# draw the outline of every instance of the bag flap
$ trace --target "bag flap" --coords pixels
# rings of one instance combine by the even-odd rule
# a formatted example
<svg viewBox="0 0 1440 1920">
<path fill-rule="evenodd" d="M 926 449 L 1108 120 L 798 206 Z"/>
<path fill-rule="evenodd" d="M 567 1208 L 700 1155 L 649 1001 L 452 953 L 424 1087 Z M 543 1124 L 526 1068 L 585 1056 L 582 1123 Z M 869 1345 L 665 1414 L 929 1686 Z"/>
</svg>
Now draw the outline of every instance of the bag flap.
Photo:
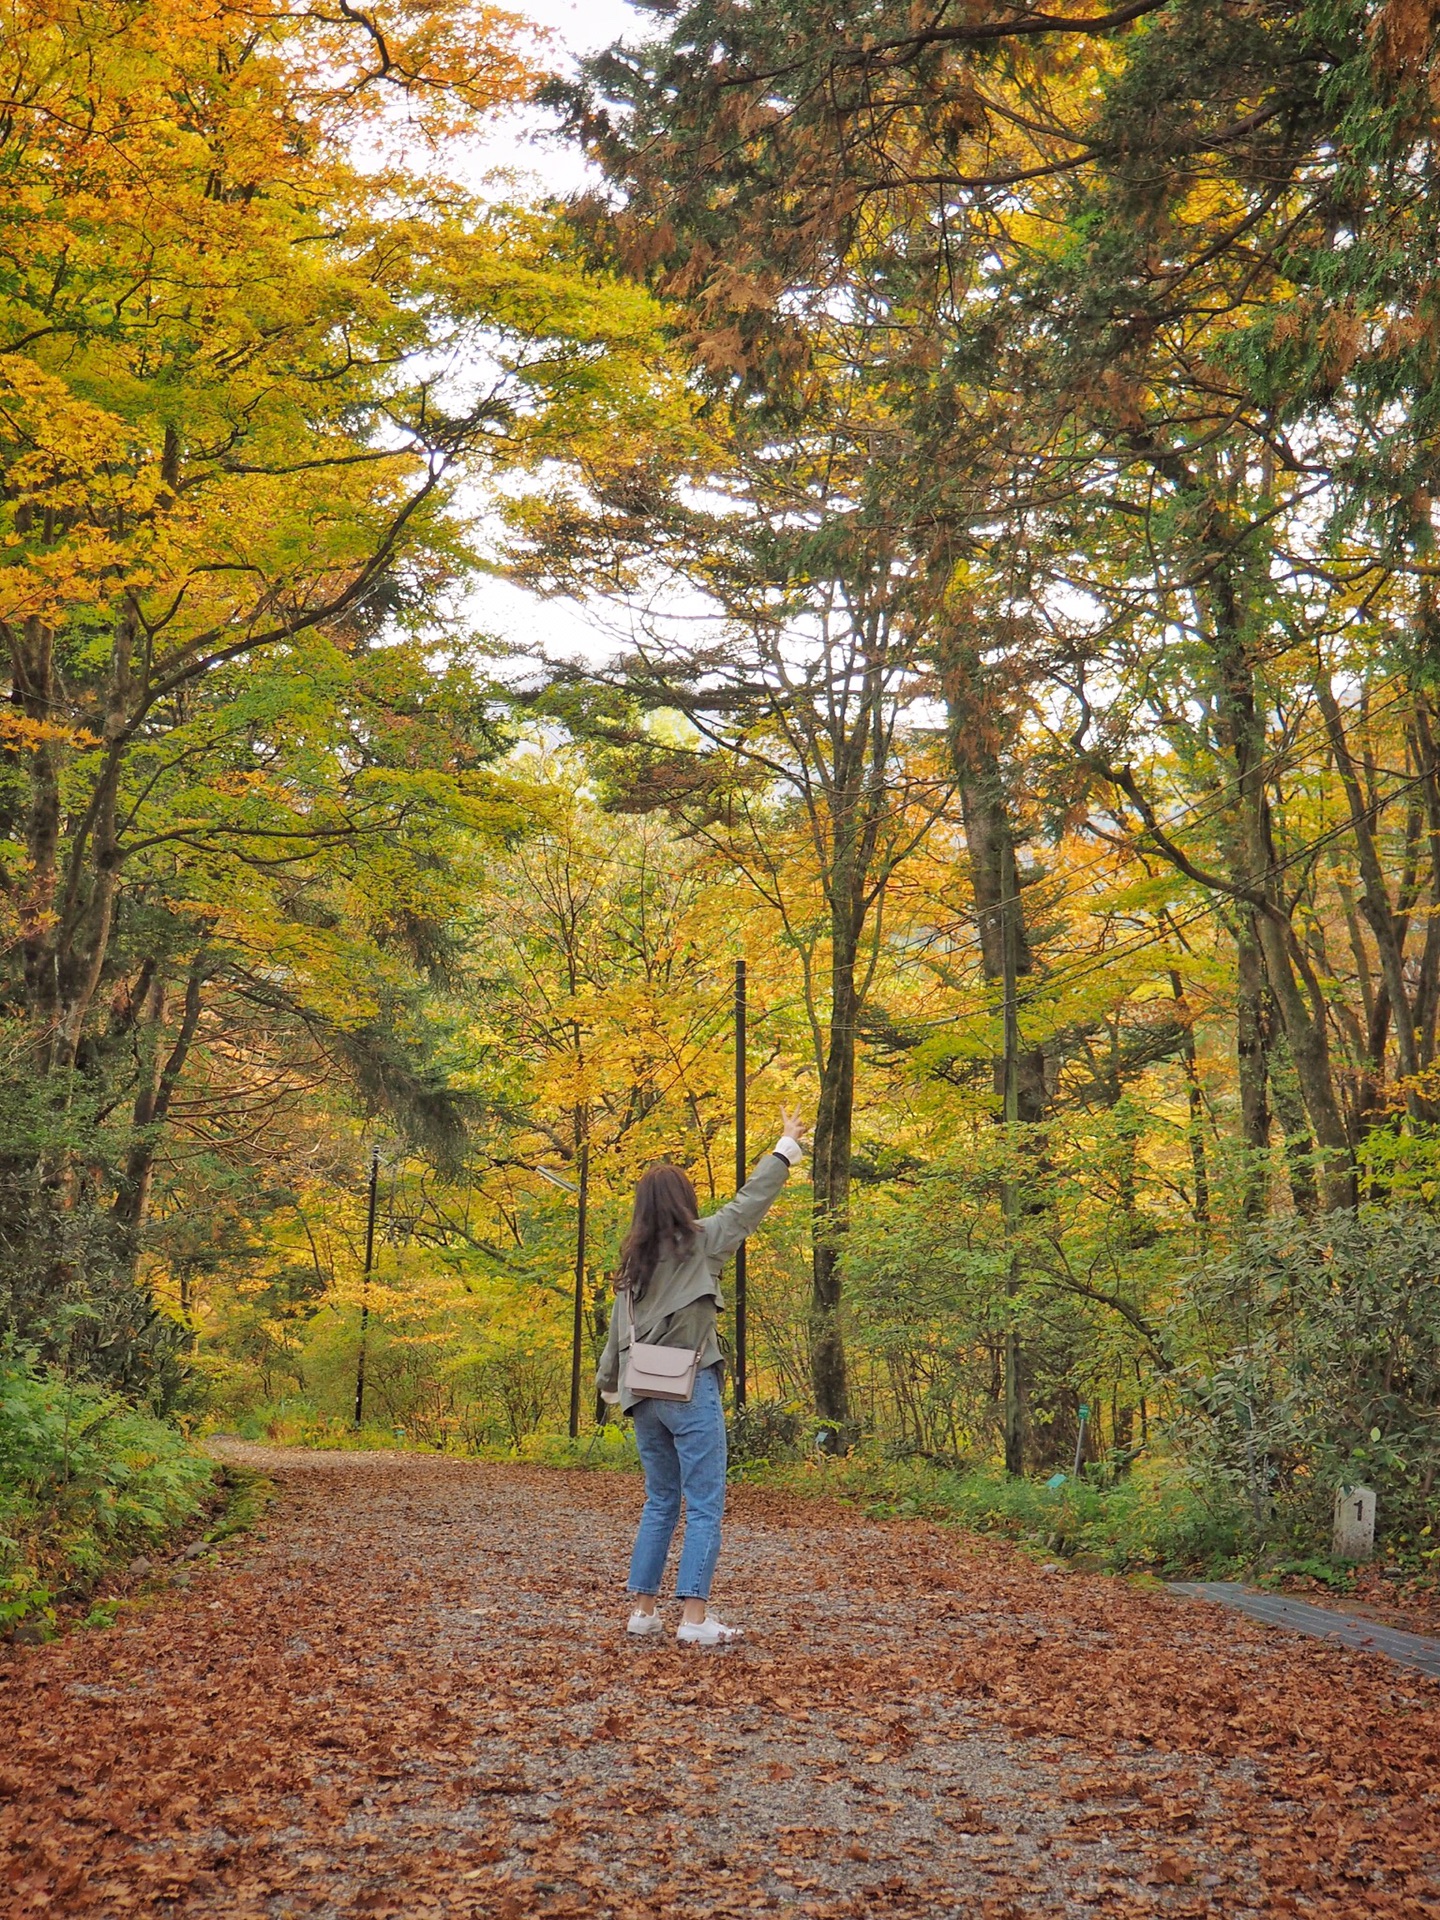
<svg viewBox="0 0 1440 1920">
<path fill-rule="evenodd" d="M 637 1343 L 629 1351 L 629 1364 L 632 1374 L 666 1380 L 682 1381 L 695 1367 L 697 1356 L 694 1348 L 680 1348 L 648 1343 Z"/>
</svg>

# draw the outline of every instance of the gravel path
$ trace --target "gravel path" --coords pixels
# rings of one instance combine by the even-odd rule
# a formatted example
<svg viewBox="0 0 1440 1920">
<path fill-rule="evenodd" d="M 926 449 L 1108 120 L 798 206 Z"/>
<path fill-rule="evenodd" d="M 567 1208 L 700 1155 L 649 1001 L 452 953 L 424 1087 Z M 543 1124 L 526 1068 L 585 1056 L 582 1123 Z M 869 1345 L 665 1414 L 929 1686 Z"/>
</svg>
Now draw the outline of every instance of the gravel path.
<svg viewBox="0 0 1440 1920">
<path fill-rule="evenodd" d="M 917 1522 L 871 1523 L 836 1505 L 742 1489 L 735 1498 L 718 1600 L 751 1630 L 744 1646 L 714 1653 L 625 1638 L 618 1594 L 639 1497 L 638 1479 L 390 1455 L 279 1452 L 228 1443 L 225 1454 L 275 1475 L 282 1491 L 262 1530 L 111 1630 L 12 1653 L 0 1674 L 0 1834 L 14 1915 L 379 1916 L 586 1916 L 644 1920 L 788 1912 L 828 1920 L 877 1915 L 1001 1920 L 1094 1912 L 1122 1916 L 1440 1914 L 1440 1686 L 1367 1655 L 1281 1638 L 1214 1608 L 1095 1576 L 1048 1573 L 1006 1548 Z"/>
</svg>

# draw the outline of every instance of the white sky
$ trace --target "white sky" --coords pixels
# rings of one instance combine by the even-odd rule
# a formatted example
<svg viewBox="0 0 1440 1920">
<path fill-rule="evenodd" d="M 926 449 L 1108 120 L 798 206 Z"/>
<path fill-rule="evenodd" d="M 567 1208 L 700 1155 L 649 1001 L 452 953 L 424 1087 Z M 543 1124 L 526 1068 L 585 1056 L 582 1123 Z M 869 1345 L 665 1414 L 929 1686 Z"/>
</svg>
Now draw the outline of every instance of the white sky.
<svg viewBox="0 0 1440 1920">
<path fill-rule="evenodd" d="M 544 600 L 496 577 L 478 581 L 465 608 L 477 629 L 527 649 L 593 657 L 612 655 L 624 637 L 615 630 L 616 610 L 601 607 L 592 614 L 570 601 Z M 479 170 L 501 169 L 533 180 L 537 196 L 573 193 L 585 182 L 586 166 L 578 152 L 555 137 L 552 124 L 534 110 L 518 114 L 476 155 Z M 565 62 L 598 51 L 620 38 L 640 38 L 654 18 L 636 14 L 624 0 L 509 0 L 510 10 L 525 15 L 553 33 L 555 50 Z"/>
<path fill-rule="evenodd" d="M 544 0 L 498 0 L 507 10 L 530 19 L 552 35 L 551 47 L 561 66 L 570 67 L 576 59 L 595 53 L 619 39 L 638 39 L 654 27 L 653 16 L 640 15 L 622 0 Z M 531 110 L 519 114 L 485 146 L 484 157 L 490 165 L 533 175 L 541 192 L 568 193 L 576 189 L 586 176 L 579 154 L 547 133 L 546 117 Z"/>
<path fill-rule="evenodd" d="M 490 575 L 477 581 L 465 600 L 465 618 L 479 631 L 531 651 L 600 659 L 612 655 L 625 636 L 616 630 L 616 610 L 598 606 L 593 612 L 571 601 L 544 599 Z M 523 187 L 532 183 L 536 197 L 576 192 L 586 179 L 586 160 L 556 135 L 552 120 L 529 108 L 508 121 L 456 171 L 465 175 L 504 171 Z M 620 0 L 509 0 L 509 8 L 551 31 L 553 50 L 566 65 L 623 38 L 637 38 L 651 22 Z"/>
</svg>

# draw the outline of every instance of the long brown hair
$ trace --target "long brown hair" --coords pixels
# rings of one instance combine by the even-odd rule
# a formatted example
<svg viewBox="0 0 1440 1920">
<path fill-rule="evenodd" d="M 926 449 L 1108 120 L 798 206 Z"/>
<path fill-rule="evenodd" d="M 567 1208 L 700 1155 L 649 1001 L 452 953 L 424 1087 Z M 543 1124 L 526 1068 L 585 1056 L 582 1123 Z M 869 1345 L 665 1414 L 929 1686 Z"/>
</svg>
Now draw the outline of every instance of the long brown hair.
<svg viewBox="0 0 1440 1920">
<path fill-rule="evenodd" d="M 633 1300 L 643 1297 L 663 1252 L 687 1252 L 699 1228 L 698 1199 L 692 1180 L 681 1168 L 664 1162 L 649 1168 L 638 1183 L 630 1227 L 621 1250 L 619 1285 L 630 1288 Z"/>
</svg>

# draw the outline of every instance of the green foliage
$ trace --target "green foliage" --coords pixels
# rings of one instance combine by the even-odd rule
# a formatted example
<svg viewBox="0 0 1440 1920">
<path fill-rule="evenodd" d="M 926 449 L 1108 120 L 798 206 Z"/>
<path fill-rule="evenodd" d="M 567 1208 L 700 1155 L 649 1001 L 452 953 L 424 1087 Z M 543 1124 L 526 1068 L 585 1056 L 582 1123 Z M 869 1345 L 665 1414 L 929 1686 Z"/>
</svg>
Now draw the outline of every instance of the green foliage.
<svg viewBox="0 0 1440 1920">
<path fill-rule="evenodd" d="M 813 1433 L 815 1423 L 802 1403 L 795 1400 L 753 1399 L 731 1412 L 728 1425 L 729 1455 L 732 1464 L 739 1467 L 796 1461 L 806 1452 L 806 1438 Z"/>
<path fill-rule="evenodd" d="M 5 1226 L 6 1257 L 0 1269 L 0 1337 L 62 1369 L 67 1376 L 88 1379 L 164 1413 L 182 1403 L 187 1389 L 183 1356 L 185 1329 L 159 1311 L 147 1288 L 138 1285 L 117 1243 L 112 1211 L 90 1187 L 62 1197 L 47 1176 L 66 1156 L 83 1152 L 92 1164 L 112 1162 L 123 1154 L 123 1132 L 101 1089 L 78 1073 L 60 1073 L 45 1081 L 25 1071 L 25 1035 L 19 1021 L 0 1022 L 0 1186 L 0 1214 Z"/>
<path fill-rule="evenodd" d="M 950 1522 L 1115 1571 L 1153 1571 L 1170 1576 L 1196 1570 L 1233 1571 L 1254 1544 L 1246 1514 L 1225 1481 L 1207 1481 L 1174 1459 L 1150 1462 L 1132 1476 L 1112 1483 L 1068 1480 L 1057 1489 L 1035 1480 L 1010 1480 L 992 1471 L 952 1472 L 920 1462 L 890 1462 L 870 1453 L 764 1473 L 767 1481 L 805 1491 L 831 1493 L 862 1504 L 873 1518 L 921 1517 Z"/>
<path fill-rule="evenodd" d="M 1440 1224 L 1419 1210 L 1368 1208 L 1311 1222 L 1284 1219 L 1267 1224 L 1225 1258 L 1203 1267 L 1187 1281 L 1169 1321 L 1187 1403 L 1175 1431 L 1192 1459 L 1229 1483 L 1260 1529 L 1310 1542 L 1325 1538 L 1338 1485 L 1367 1483 L 1377 1490 L 1377 1527 L 1383 1539 L 1419 1531 L 1433 1513 L 1440 1444 Z"/>
<path fill-rule="evenodd" d="M 175 1428 L 92 1384 L 68 1381 L 12 1351 L 0 1357 L 0 1629 L 29 1616 L 53 1617 L 53 1601 L 68 1589 L 84 1589 L 105 1570 L 158 1543 L 201 1513 L 217 1478 L 215 1463 L 196 1451 Z"/>
<path fill-rule="evenodd" d="M 1258 1579 L 1261 1586 L 1278 1586 L 1287 1579 L 1298 1578 L 1314 1580 L 1335 1592 L 1347 1593 L 1353 1590 L 1355 1583 L 1354 1568 L 1313 1556 L 1283 1559 L 1270 1566 Z"/>
<path fill-rule="evenodd" d="M 521 1459 L 544 1465 L 585 1470 L 635 1471 L 640 1464 L 630 1421 L 611 1421 L 574 1441 L 561 1434 L 534 1434 L 518 1449 Z"/>
<path fill-rule="evenodd" d="M 891 1406 L 876 1426 L 896 1450 L 941 1460 L 984 1465 L 999 1448 L 1002 1353 L 1008 1315 L 1023 1327 L 1022 1410 L 1028 1459 L 1035 1468 L 1068 1466 L 1074 1457 L 1080 1403 L 1106 1401 L 1116 1448 L 1142 1429 L 1156 1348 L 1154 1317 L 1191 1245 L 1188 1222 L 1179 1222 L 1155 1173 L 1139 1162 L 1127 1182 L 1111 1178 L 1117 1128 L 1113 1109 L 1094 1117 L 1083 1113 L 1023 1134 L 1010 1157 L 995 1126 L 984 1118 L 903 1185 L 868 1193 L 857 1206 L 846 1256 L 852 1303 L 851 1344 L 882 1373 Z M 1008 1170 L 1025 1189 L 1026 1208 L 1007 1246 L 999 1204 L 1001 1182 Z M 1146 1125 L 1147 1143 L 1161 1144 L 1159 1127 Z"/>
</svg>

